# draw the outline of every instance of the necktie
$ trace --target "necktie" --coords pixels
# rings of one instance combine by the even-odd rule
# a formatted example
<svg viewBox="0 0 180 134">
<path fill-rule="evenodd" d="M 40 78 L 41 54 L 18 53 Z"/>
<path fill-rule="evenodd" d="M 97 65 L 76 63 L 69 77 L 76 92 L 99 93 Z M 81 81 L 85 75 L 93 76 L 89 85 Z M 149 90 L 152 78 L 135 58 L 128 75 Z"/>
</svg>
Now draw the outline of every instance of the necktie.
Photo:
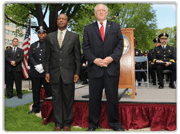
<svg viewBox="0 0 180 134">
<path fill-rule="evenodd" d="M 15 46 L 13 49 L 13 61 L 15 58 Z"/>
<path fill-rule="evenodd" d="M 61 48 L 63 40 L 63 32 L 61 30 L 58 40 L 59 44 L 60 48 Z"/>
<path fill-rule="evenodd" d="M 99 24 L 101 24 L 100 31 L 103 42 L 104 42 L 104 27 L 102 22 Z"/>
</svg>

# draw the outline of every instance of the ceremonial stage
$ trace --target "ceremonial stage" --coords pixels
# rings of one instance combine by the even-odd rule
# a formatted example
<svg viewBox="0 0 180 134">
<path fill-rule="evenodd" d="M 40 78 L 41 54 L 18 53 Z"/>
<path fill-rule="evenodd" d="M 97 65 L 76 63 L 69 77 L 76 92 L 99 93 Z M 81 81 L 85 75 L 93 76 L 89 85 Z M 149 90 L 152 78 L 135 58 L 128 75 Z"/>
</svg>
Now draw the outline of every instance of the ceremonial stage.
<svg viewBox="0 0 180 134">
<path fill-rule="evenodd" d="M 130 129 L 139 129 L 143 128 L 150 127 L 152 131 L 167 130 L 171 131 L 176 130 L 176 89 L 172 89 L 165 85 L 164 89 L 158 89 L 157 87 L 150 84 L 149 88 L 142 84 L 142 86 L 138 86 L 136 90 L 137 96 L 136 94 L 135 99 L 132 99 L 132 90 L 129 88 L 130 96 L 127 95 L 127 92 L 123 91 L 126 89 L 120 89 L 118 94 L 120 99 L 119 102 L 119 119 L 122 123 L 122 127 L 127 130 Z M 78 126 L 86 128 L 89 126 L 88 119 L 88 104 L 89 98 L 83 98 L 88 96 L 89 85 L 75 84 L 75 98 L 73 112 L 73 119 L 72 126 Z M 41 94 L 41 99 L 44 98 L 41 110 L 42 118 L 44 118 L 43 124 L 47 124 L 49 122 L 54 122 L 53 116 L 52 103 L 52 97 L 46 98 L 45 97 L 44 91 L 42 87 Z M 110 129 L 110 126 L 108 124 L 107 109 L 106 98 L 104 98 L 104 94 L 103 92 L 102 102 L 101 107 L 102 105 L 100 123 L 100 127 L 103 128 Z"/>
</svg>

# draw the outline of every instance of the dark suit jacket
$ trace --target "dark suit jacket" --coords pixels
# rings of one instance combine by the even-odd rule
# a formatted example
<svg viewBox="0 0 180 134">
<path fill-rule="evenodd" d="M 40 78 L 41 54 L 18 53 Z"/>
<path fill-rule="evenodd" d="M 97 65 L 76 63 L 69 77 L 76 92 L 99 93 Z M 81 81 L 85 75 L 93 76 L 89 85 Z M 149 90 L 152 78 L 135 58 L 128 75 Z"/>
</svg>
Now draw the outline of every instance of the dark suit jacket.
<svg viewBox="0 0 180 134">
<path fill-rule="evenodd" d="M 37 41 L 35 42 L 32 44 L 31 44 L 29 52 L 29 57 L 30 69 L 30 73 L 29 73 L 31 77 L 45 77 L 44 71 L 43 73 L 40 73 L 36 71 L 34 66 L 39 64 L 43 64 L 42 65 L 44 69 L 44 63 L 46 52 L 46 41 L 40 42 L 41 41 Z M 39 43 L 39 48 L 38 46 Z"/>
<path fill-rule="evenodd" d="M 6 66 L 7 72 L 13 71 L 12 70 L 12 68 L 16 68 L 15 69 L 15 71 L 20 72 L 22 71 L 22 67 L 21 63 L 24 57 L 24 53 L 23 50 L 18 47 L 17 46 L 16 54 L 15 52 L 14 58 L 13 60 L 13 55 L 12 48 L 8 49 L 5 54 L 5 59 L 7 62 L 7 68 Z M 10 61 L 15 61 L 16 66 L 14 67 L 10 64 Z"/>
<path fill-rule="evenodd" d="M 94 64 L 93 61 L 97 58 L 105 59 L 107 56 L 110 56 L 115 60 L 111 63 L 110 63 L 106 69 L 109 75 L 114 76 L 119 76 L 120 74 L 120 59 L 122 55 L 124 45 L 123 41 L 123 37 L 121 32 L 120 25 L 114 22 L 107 21 L 106 30 L 105 29 L 104 43 L 102 40 L 99 28 L 97 22 L 91 24 L 85 27 L 84 30 L 83 43 L 82 45 L 85 58 L 88 60 L 88 72 L 89 78 L 93 78 L 102 77 L 104 72 L 104 70 L 105 68 L 100 67 Z"/>
<path fill-rule="evenodd" d="M 60 49 L 57 37 L 57 31 L 54 32 L 50 33 L 49 33 L 46 38 L 47 43 L 46 48 L 45 67 L 45 74 L 50 73 L 50 82 L 53 83 L 58 83 L 59 81 L 60 76 L 61 76 L 63 81 L 66 84 L 75 82 L 74 81 L 74 74 L 80 74 L 81 61 L 80 52 L 80 48 L 79 35 L 75 33 L 68 31 L 67 31 L 62 44 L 62 46 Z"/>
</svg>

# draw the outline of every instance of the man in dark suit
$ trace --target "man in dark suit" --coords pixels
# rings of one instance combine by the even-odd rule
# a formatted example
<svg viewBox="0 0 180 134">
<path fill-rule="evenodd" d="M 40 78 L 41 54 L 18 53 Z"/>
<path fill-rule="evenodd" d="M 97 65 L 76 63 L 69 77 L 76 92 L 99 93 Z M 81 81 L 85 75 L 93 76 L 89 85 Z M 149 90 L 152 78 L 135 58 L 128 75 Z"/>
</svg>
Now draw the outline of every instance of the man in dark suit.
<svg viewBox="0 0 180 134">
<path fill-rule="evenodd" d="M 123 43 L 123 39 L 121 31 L 119 24 L 113 22 L 107 21 L 108 9 L 104 4 L 98 4 L 95 8 L 95 14 L 97 22 L 93 23 L 89 25 L 84 28 L 83 44 L 82 44 L 85 57 L 88 62 L 89 89 L 89 127 L 86 131 L 94 131 L 99 125 L 100 116 L 101 112 L 101 105 L 102 91 L 104 87 L 107 98 L 107 106 L 108 122 L 112 129 L 118 131 L 124 130 L 123 129 L 119 120 L 118 103 L 118 87 L 120 71 L 120 59 L 122 55 L 124 45 Z"/>
<path fill-rule="evenodd" d="M 155 48 L 154 47 L 153 62 L 154 62 L 156 66 L 156 70 L 159 82 L 159 89 L 163 89 L 164 88 L 163 79 L 163 70 L 170 70 L 172 71 L 170 79 L 169 87 L 174 89 L 176 88 L 174 82 L 175 80 L 176 82 L 176 54 L 174 48 L 171 46 L 167 45 L 167 41 L 168 41 L 167 39 L 169 35 L 167 33 L 163 33 L 159 35 L 159 40 L 160 38 L 161 45 Z"/>
<path fill-rule="evenodd" d="M 13 83 L 15 80 L 17 95 L 19 99 L 22 99 L 22 68 L 21 64 L 24 57 L 24 53 L 23 50 L 16 46 L 18 46 L 18 39 L 16 38 L 15 37 L 12 41 L 13 47 L 9 49 L 8 48 L 5 55 L 5 59 L 7 62 L 7 68 L 6 66 L 7 72 L 7 76 L 6 87 L 8 98 L 12 98 L 13 96 Z"/>
<path fill-rule="evenodd" d="M 54 32 L 48 34 L 46 38 L 47 44 L 46 48 L 45 69 L 45 74 L 46 74 L 45 78 L 47 82 L 50 82 L 52 94 L 53 110 L 54 114 L 55 126 L 54 131 L 58 131 L 62 129 L 64 126 L 64 131 L 70 131 L 71 122 L 73 113 L 74 93 L 75 86 L 74 83 L 78 81 L 79 77 L 81 64 L 80 49 L 80 45 L 79 38 L 78 34 L 76 34 L 67 30 L 68 21 L 68 17 L 64 14 L 60 14 L 57 20 L 58 30 Z"/>
<path fill-rule="evenodd" d="M 45 81 L 44 64 L 45 57 L 46 51 L 46 41 L 45 41 L 47 34 L 47 28 L 44 26 L 39 26 L 36 30 L 36 31 L 38 34 L 39 41 L 34 42 L 30 47 L 29 54 L 30 72 L 29 72 L 32 83 L 33 97 L 33 103 L 32 110 L 27 114 L 35 113 L 39 113 L 40 111 L 40 93 L 41 85 L 43 85 L 46 93 L 46 97 L 47 97 L 51 96 L 50 85 Z"/>
</svg>

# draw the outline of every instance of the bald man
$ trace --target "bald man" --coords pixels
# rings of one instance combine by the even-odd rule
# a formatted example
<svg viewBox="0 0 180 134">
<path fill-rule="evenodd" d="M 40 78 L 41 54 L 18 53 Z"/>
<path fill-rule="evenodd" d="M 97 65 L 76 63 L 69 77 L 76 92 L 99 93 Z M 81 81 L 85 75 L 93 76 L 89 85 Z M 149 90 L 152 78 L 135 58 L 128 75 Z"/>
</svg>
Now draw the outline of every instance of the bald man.
<svg viewBox="0 0 180 134">
<path fill-rule="evenodd" d="M 46 57 L 45 60 L 45 74 L 46 74 L 45 78 L 48 83 L 50 83 L 52 92 L 52 100 L 54 116 L 55 126 L 54 131 L 58 131 L 64 128 L 64 131 L 70 131 L 71 122 L 73 113 L 74 93 L 75 86 L 74 83 L 78 81 L 79 77 L 81 64 L 80 49 L 79 35 L 75 33 L 71 32 L 67 30 L 68 21 L 68 17 L 64 14 L 60 14 L 57 19 L 58 30 L 47 35 Z"/>
</svg>

